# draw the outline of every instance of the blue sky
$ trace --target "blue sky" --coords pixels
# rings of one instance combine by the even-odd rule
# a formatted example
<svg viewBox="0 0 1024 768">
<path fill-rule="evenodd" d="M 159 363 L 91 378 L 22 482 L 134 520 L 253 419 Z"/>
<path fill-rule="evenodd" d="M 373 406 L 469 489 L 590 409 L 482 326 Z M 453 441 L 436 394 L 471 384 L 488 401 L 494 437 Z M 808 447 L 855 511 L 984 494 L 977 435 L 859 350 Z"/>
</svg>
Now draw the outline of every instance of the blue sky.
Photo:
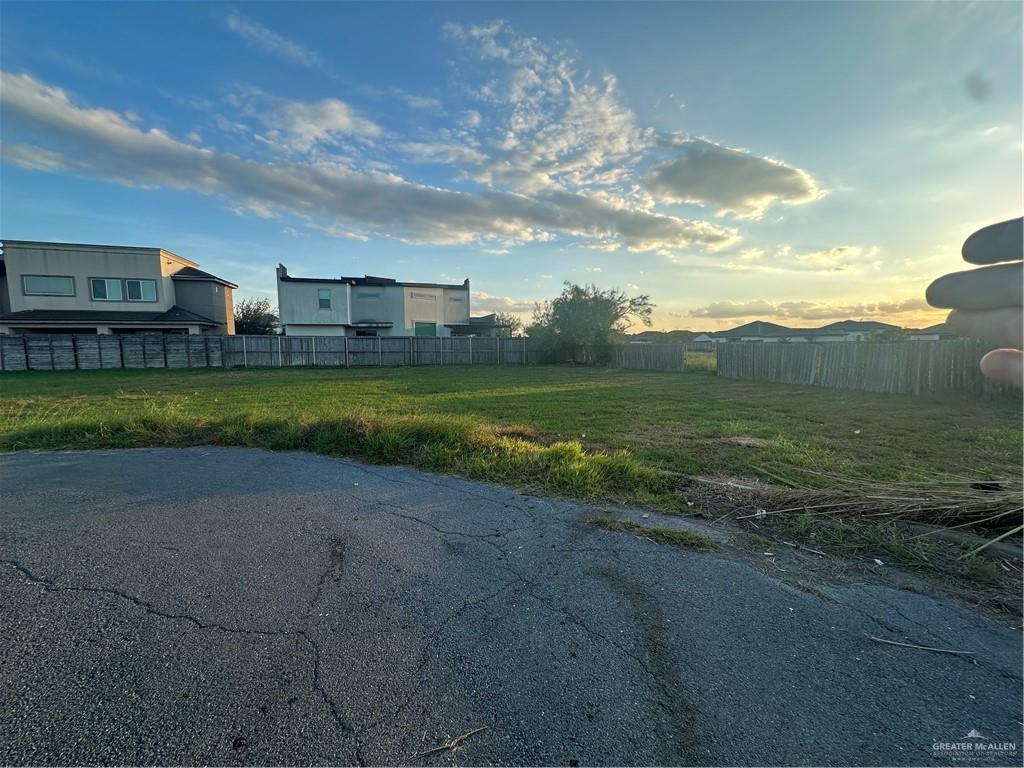
<svg viewBox="0 0 1024 768">
<path fill-rule="evenodd" d="M 280 260 L 296 275 L 377 274 L 424 281 L 472 281 L 475 311 L 528 311 L 568 280 L 650 294 L 656 305 L 655 328 L 712 329 L 764 318 L 800 327 L 848 317 L 882 319 L 913 327 L 942 319 L 923 305 L 923 289 L 933 277 L 959 267 L 959 243 L 977 227 L 1021 213 L 1021 9 L 1018 3 L 285 4 L 5 3 L 0 11 L 2 149 L 0 235 L 11 238 L 162 246 L 240 284 L 240 295 L 274 295 L 273 269 Z"/>
</svg>

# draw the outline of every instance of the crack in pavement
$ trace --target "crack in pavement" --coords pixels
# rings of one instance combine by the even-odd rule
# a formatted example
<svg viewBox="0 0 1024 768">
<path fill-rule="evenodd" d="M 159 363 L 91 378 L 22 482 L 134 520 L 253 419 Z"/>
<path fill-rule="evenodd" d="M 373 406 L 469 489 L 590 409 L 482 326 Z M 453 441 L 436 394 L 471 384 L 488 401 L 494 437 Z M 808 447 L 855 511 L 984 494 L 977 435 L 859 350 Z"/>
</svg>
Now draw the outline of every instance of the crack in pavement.
<svg viewBox="0 0 1024 768">
<path fill-rule="evenodd" d="M 207 623 L 193 615 L 172 613 L 161 610 L 151 603 L 122 591 L 106 587 L 76 586 L 62 586 L 57 584 L 50 578 L 37 575 L 18 561 L 7 559 L 0 559 L 0 564 L 7 565 L 22 574 L 28 581 L 41 587 L 50 592 L 80 592 L 112 595 L 127 601 L 142 609 L 147 613 L 164 619 L 185 621 L 194 625 L 201 630 L 211 629 L 227 633 L 236 634 L 264 636 L 301 636 L 302 630 L 269 630 L 233 627 L 218 623 Z"/>
<path fill-rule="evenodd" d="M 520 581 L 516 580 L 505 584 L 496 590 L 486 595 L 473 600 L 468 600 L 435 626 L 433 630 L 424 638 L 424 647 L 421 653 L 421 659 L 413 673 L 417 681 L 410 692 L 394 710 L 363 727 L 360 732 L 364 734 L 372 729 L 395 719 L 403 713 L 412 702 L 416 695 L 422 691 L 426 683 L 422 676 L 422 672 L 430 664 L 432 646 L 445 627 L 473 607 L 484 605 L 513 587 L 518 585 Z"/>
<path fill-rule="evenodd" d="M 314 600 L 310 603 L 304 628 L 296 630 L 269 630 L 234 627 L 218 623 L 208 623 L 190 614 L 172 613 L 160 609 L 150 602 L 120 590 L 104 587 L 60 585 L 50 578 L 38 575 L 22 563 L 9 559 L 0 559 L 0 565 L 6 565 L 22 575 L 28 582 L 41 587 L 44 591 L 56 593 L 65 592 L 109 595 L 122 599 L 143 610 L 147 614 L 168 620 L 188 622 L 201 630 L 213 630 L 230 634 L 270 637 L 290 637 L 302 639 L 311 650 L 313 663 L 311 687 L 317 692 L 327 706 L 337 727 L 353 739 L 355 746 L 356 765 L 365 765 L 357 730 L 343 717 L 336 703 L 324 687 L 320 671 L 320 647 L 310 635 L 308 626 L 312 609 L 320 598 L 323 586 L 328 580 L 337 581 L 340 577 L 340 571 L 344 550 L 343 542 L 339 547 L 338 540 L 332 540 L 330 561 L 318 581 Z"/>
</svg>

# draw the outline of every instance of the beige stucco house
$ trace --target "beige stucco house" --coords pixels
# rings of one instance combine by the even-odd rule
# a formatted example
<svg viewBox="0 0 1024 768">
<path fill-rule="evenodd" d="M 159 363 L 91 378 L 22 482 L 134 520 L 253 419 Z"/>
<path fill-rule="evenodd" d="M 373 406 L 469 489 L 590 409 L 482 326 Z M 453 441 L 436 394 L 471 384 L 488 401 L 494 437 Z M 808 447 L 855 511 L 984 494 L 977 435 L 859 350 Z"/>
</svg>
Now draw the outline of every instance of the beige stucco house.
<svg viewBox="0 0 1024 768">
<path fill-rule="evenodd" d="M 470 318 L 470 283 L 467 278 L 462 284 L 443 284 L 399 281 L 389 278 L 366 276 L 361 277 L 311 278 L 290 276 L 284 264 L 277 267 L 278 303 L 282 332 L 293 336 L 326 335 L 351 336 L 427 336 L 494 335 L 497 326 L 493 315 L 477 318 Z"/>
<path fill-rule="evenodd" d="M 0 258 L 0 334 L 56 333 L 112 333 L 165 332 L 196 334 L 234 334 L 233 290 L 237 285 L 201 270 L 196 263 L 164 249 L 9 240 L 3 240 Z"/>
</svg>

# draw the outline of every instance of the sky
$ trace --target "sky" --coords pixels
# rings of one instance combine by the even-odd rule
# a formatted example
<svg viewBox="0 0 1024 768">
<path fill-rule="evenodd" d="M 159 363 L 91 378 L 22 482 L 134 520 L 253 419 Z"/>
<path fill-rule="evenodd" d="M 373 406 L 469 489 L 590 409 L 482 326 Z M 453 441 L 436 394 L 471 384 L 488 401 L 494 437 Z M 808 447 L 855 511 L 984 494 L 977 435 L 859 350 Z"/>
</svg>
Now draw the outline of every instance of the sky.
<svg viewBox="0 0 1024 768">
<path fill-rule="evenodd" d="M 471 282 L 473 314 L 510 310 L 528 319 L 535 302 L 553 298 L 567 280 L 651 296 L 655 329 L 719 330 L 760 318 L 802 328 L 853 317 L 922 328 L 944 317 L 923 302 L 924 288 L 937 275 L 962 268 L 960 245 L 975 228 L 1021 215 L 1021 5 L 1017 3 L 415 3 L 5 3 L 0 6 L 0 238 L 164 247 L 239 285 L 237 297 L 276 297 L 274 267 L 283 262 L 295 276 L 379 275 L 425 282 Z"/>
</svg>

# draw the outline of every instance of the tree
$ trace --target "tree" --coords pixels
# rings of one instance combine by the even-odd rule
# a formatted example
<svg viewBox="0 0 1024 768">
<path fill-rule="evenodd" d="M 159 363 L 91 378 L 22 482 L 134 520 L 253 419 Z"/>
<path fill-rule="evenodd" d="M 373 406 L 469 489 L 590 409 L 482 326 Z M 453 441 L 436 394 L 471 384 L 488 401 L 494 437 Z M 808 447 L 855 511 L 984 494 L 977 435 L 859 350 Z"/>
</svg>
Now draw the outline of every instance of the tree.
<svg viewBox="0 0 1024 768">
<path fill-rule="evenodd" d="M 910 335 L 907 329 L 901 328 L 891 328 L 872 333 L 866 336 L 866 341 L 880 343 L 885 343 L 909 340 Z"/>
<path fill-rule="evenodd" d="M 523 335 L 523 323 L 520 317 L 512 313 L 500 312 L 495 315 L 498 326 L 497 335 L 505 337 L 519 336 Z"/>
<path fill-rule="evenodd" d="M 649 327 L 654 306 L 647 295 L 631 297 L 616 289 L 601 290 L 595 285 L 581 286 L 566 282 L 562 293 L 553 300 L 536 305 L 532 322 L 527 329 L 527 333 L 550 359 L 562 360 L 571 359 L 587 362 L 606 362 L 610 359 L 613 347 L 623 342 L 625 332 L 637 321 Z"/>
<path fill-rule="evenodd" d="M 268 298 L 250 298 L 238 301 L 235 305 L 234 311 L 235 321 L 235 333 L 241 335 L 267 335 L 275 333 L 278 323 L 278 319 Z"/>
</svg>

